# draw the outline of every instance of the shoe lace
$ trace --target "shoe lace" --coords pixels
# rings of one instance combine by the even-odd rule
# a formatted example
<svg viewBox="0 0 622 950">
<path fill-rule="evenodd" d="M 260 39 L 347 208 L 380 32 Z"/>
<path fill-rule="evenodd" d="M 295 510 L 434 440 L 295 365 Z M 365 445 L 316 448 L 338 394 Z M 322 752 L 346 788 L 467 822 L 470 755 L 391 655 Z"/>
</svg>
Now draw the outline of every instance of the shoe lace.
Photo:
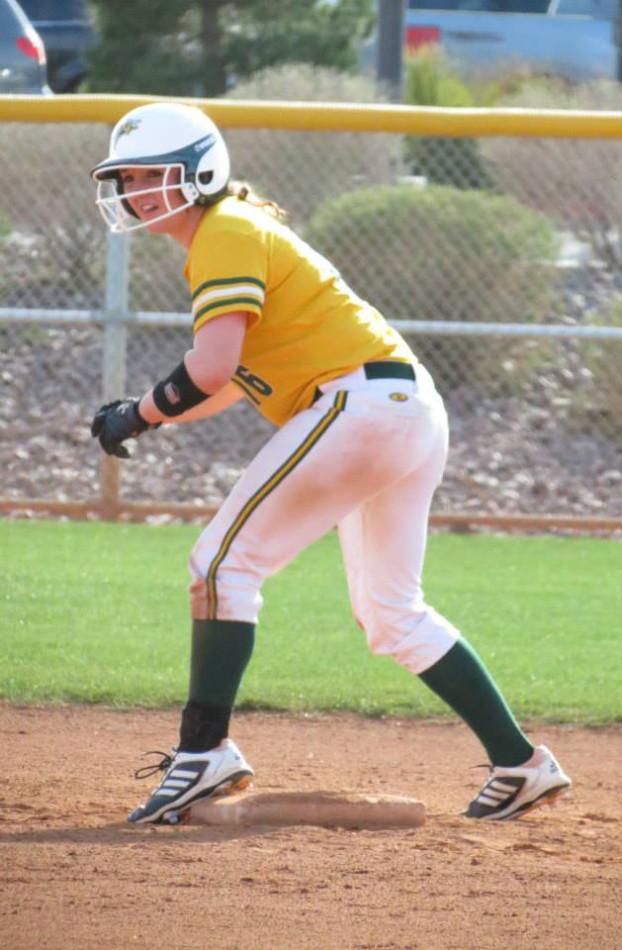
<svg viewBox="0 0 622 950">
<path fill-rule="evenodd" d="M 142 753 L 142 756 L 156 755 L 161 757 L 159 762 L 150 764 L 137 769 L 134 773 L 135 779 L 141 780 L 149 777 L 160 771 L 166 771 L 172 764 L 173 760 L 173 756 L 158 750 L 152 750 Z"/>
</svg>

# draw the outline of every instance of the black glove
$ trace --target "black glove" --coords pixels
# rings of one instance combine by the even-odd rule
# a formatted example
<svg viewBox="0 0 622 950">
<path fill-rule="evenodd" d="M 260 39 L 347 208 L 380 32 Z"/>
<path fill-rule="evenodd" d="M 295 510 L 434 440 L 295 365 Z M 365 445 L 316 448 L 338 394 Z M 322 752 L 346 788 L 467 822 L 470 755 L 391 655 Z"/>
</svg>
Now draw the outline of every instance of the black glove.
<svg viewBox="0 0 622 950">
<path fill-rule="evenodd" d="M 91 435 L 98 438 L 102 448 L 108 455 L 112 455 L 122 458 L 130 458 L 130 453 L 122 443 L 129 438 L 136 438 L 147 429 L 152 427 L 138 413 L 139 398 L 129 398 L 124 400 L 116 400 L 103 406 L 96 412 L 91 425 Z"/>
</svg>

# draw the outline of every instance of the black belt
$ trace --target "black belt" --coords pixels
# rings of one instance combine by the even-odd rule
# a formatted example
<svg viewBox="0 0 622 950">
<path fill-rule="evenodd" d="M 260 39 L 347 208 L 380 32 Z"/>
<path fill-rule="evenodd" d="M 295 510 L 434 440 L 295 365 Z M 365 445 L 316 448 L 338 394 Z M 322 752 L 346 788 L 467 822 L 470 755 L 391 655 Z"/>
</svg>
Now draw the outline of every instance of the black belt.
<svg viewBox="0 0 622 950">
<path fill-rule="evenodd" d="M 363 364 L 362 368 L 367 379 L 403 378 L 415 381 L 416 376 L 414 367 L 408 363 L 393 361 L 375 361 Z M 314 404 L 324 393 L 317 387 L 313 399 Z"/>
<path fill-rule="evenodd" d="M 401 378 L 415 381 L 416 377 L 414 367 L 408 363 L 393 361 L 378 361 L 364 364 L 363 369 L 367 379 Z"/>
</svg>

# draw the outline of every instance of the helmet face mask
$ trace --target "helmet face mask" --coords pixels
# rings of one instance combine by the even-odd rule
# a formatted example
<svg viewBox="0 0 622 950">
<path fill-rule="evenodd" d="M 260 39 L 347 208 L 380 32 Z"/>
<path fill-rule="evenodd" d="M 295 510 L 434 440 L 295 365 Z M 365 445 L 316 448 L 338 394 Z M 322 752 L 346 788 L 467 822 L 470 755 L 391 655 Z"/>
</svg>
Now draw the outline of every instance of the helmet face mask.
<svg viewBox="0 0 622 950">
<path fill-rule="evenodd" d="M 97 165 L 91 174 L 97 186 L 96 204 L 110 231 L 117 232 L 137 230 L 177 214 L 194 205 L 208 205 L 218 200 L 225 194 L 230 174 L 230 164 L 226 146 L 218 129 L 200 109 L 179 104 L 154 103 L 131 111 L 118 122 L 112 132 L 109 157 Z M 164 214 L 145 220 L 140 219 L 129 203 L 123 187 L 122 174 L 125 169 L 163 169 L 162 180 L 152 187 L 132 192 L 132 198 L 150 193 L 161 198 L 166 210 Z M 168 197 L 173 190 L 183 198 L 183 203 L 172 205 Z"/>
<path fill-rule="evenodd" d="M 180 164 L 171 164 L 164 166 L 138 165 L 121 165 L 114 174 L 97 181 L 96 204 L 104 220 L 112 232 L 117 233 L 138 230 L 173 216 L 201 201 L 199 193 L 193 184 L 184 182 L 184 166 Z M 163 170 L 162 181 L 152 187 L 131 190 L 131 200 L 148 195 L 161 199 L 167 211 L 155 217 L 142 220 L 133 209 L 123 186 L 122 175 L 125 170 L 145 170 L 161 166 Z M 183 203 L 172 206 L 169 196 L 173 191 L 184 198 Z M 174 175 L 174 171 L 179 171 L 180 175 Z"/>
</svg>

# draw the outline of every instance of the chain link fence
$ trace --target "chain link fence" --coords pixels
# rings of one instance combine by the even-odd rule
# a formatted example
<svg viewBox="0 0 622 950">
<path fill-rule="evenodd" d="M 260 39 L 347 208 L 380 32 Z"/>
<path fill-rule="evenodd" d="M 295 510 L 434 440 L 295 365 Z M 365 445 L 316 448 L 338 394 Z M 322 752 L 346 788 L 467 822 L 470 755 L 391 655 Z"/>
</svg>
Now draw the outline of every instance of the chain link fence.
<svg viewBox="0 0 622 950">
<path fill-rule="evenodd" d="M 622 520 L 622 292 L 620 228 L 622 213 L 622 141 L 551 138 L 441 138 L 383 133 L 291 131 L 264 129 L 225 129 L 235 175 L 287 209 L 289 223 L 337 266 L 359 295 L 367 298 L 402 330 L 435 377 L 451 411 L 452 441 L 447 476 L 435 499 L 435 515 L 491 519 L 515 516 Z M 192 340 L 187 291 L 182 274 L 184 253 L 166 238 L 142 235 L 110 240 L 95 209 L 88 170 L 107 153 L 109 127 L 100 123 L 6 123 L 0 126 L 0 244 L 3 264 L 0 274 L 1 384 L 0 459 L 2 507 L 24 510 L 44 499 L 69 506 L 95 502 L 102 494 L 102 459 L 88 432 L 89 418 L 105 397 L 141 393 L 176 364 Z M 146 433 L 118 474 L 119 505 L 150 503 L 153 511 L 183 505 L 215 507 L 272 429 L 250 406 L 238 405 L 216 419 Z M 114 244 L 114 240 L 129 243 L 129 262 Z"/>
</svg>

